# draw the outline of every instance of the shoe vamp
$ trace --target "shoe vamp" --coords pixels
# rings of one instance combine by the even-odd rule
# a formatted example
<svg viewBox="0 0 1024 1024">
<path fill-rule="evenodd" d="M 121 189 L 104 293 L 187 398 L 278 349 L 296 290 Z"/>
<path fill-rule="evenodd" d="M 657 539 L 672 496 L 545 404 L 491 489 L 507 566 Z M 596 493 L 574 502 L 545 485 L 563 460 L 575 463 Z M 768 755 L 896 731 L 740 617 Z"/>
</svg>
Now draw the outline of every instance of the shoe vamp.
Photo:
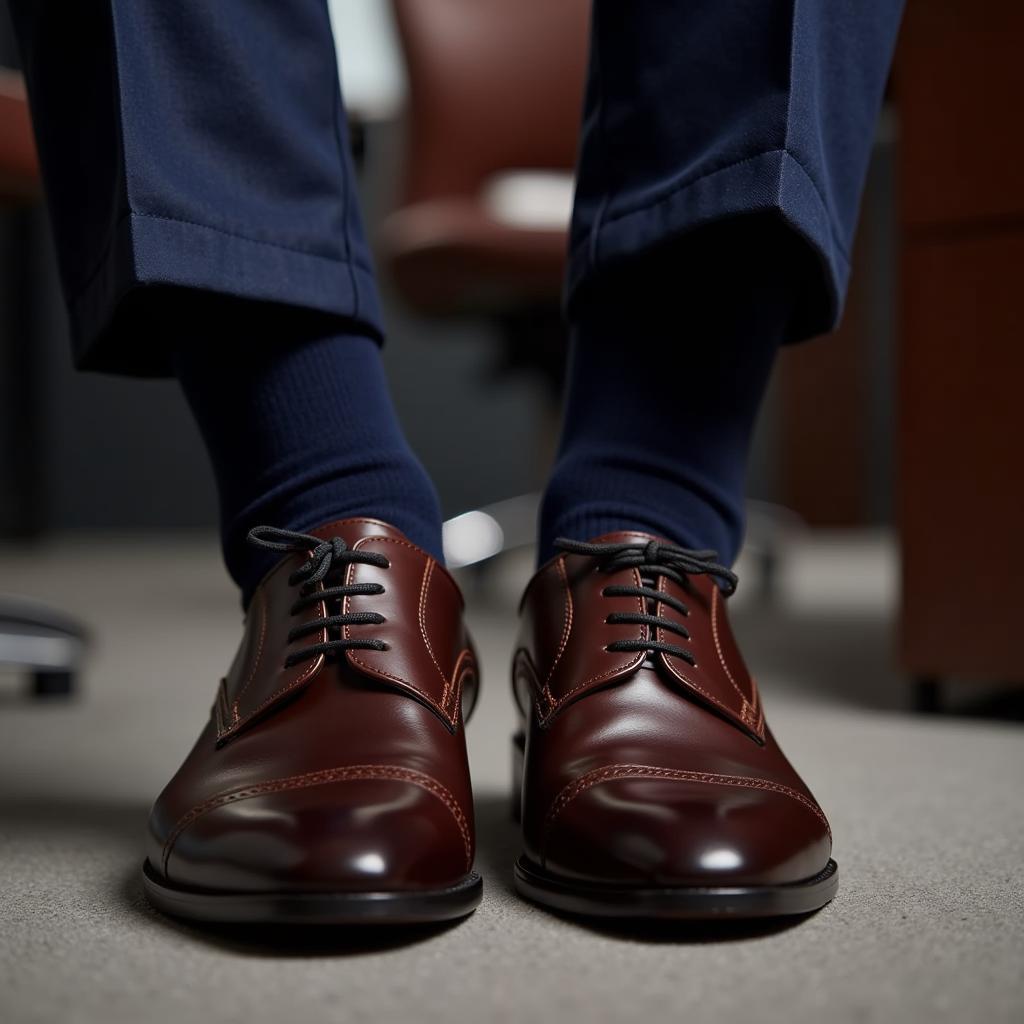
<svg viewBox="0 0 1024 1024">
<path fill-rule="evenodd" d="M 645 664 L 631 675 L 568 706 L 543 729 L 533 726 L 530 736 L 528 793 L 536 794 L 538 806 L 552 802 L 563 789 L 587 773 L 610 766 L 625 765 L 767 780 L 810 795 L 768 730 L 762 745 L 733 723 L 691 697 L 660 670 Z"/>
<path fill-rule="evenodd" d="M 155 838 L 162 840 L 181 818 L 206 802 L 224 794 L 306 775 L 308 784 L 316 784 L 316 775 L 350 767 L 371 766 L 417 773 L 441 784 L 464 809 L 472 806 L 461 723 L 454 736 L 437 714 L 408 694 L 390 688 L 351 669 L 345 661 L 329 662 L 307 688 L 218 748 L 214 723 L 209 722 L 186 760 L 158 800 L 150 825 Z"/>
</svg>

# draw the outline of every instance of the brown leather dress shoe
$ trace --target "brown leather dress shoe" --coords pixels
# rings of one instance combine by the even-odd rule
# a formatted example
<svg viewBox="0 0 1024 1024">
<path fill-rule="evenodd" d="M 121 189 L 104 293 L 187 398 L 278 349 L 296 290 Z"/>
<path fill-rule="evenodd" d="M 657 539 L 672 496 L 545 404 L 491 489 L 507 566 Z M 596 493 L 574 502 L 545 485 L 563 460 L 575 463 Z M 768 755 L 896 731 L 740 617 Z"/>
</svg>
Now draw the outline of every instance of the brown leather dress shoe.
<svg viewBox="0 0 1024 1024">
<path fill-rule="evenodd" d="M 193 919 L 232 922 L 410 922 L 443 920 L 471 913 L 481 898 L 481 879 L 471 871 L 474 857 L 473 809 L 463 723 L 477 692 L 477 660 L 462 621 L 462 598 L 446 570 L 392 527 L 371 519 L 350 519 L 326 525 L 306 535 L 260 527 L 250 536 L 255 542 L 287 553 L 254 592 L 238 654 L 218 689 L 209 721 L 186 761 L 158 799 L 151 815 L 143 884 L 151 901 L 164 912 Z"/>
<path fill-rule="evenodd" d="M 525 730 L 515 740 L 520 759 L 521 815 L 525 850 L 515 869 L 516 888 L 530 899 L 567 912 L 606 916 L 684 918 L 768 916 L 809 912 L 832 900 L 838 883 L 827 819 L 766 728 L 760 697 L 730 633 L 723 594 L 735 589 L 735 575 L 715 563 L 714 552 L 690 552 L 643 533 L 621 532 L 588 543 L 558 542 L 565 552 L 542 567 L 527 587 L 522 606 L 522 629 L 513 665 L 513 683 Z"/>
</svg>

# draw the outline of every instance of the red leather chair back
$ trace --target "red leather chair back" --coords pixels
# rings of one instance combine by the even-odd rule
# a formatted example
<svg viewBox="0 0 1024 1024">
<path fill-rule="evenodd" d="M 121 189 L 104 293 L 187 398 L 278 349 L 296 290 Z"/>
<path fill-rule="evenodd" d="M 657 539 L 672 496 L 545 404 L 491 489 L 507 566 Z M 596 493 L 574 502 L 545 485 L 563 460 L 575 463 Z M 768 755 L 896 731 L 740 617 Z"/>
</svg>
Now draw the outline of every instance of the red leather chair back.
<svg viewBox="0 0 1024 1024">
<path fill-rule="evenodd" d="M 33 133 L 23 81 L 18 73 L 0 67 L 0 201 L 7 202 L 38 197 L 39 192 L 39 171 Z"/>
<path fill-rule="evenodd" d="M 510 169 L 570 169 L 574 166 L 586 62 L 590 0 L 392 0 L 408 67 L 410 119 L 403 204 L 436 197 L 474 194 L 489 174 Z"/>
</svg>

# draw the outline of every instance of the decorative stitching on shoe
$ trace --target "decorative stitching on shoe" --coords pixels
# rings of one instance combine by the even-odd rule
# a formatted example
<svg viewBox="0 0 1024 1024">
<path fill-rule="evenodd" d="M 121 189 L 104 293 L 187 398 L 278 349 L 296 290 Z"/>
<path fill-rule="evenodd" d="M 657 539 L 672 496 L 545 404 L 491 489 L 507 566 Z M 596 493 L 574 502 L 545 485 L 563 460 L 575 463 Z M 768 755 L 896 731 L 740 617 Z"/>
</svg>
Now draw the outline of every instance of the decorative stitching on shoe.
<svg viewBox="0 0 1024 1024">
<path fill-rule="evenodd" d="M 228 729 L 227 723 L 230 716 L 230 710 L 228 706 L 226 694 L 226 677 L 222 677 L 218 684 L 214 707 L 211 709 L 215 716 L 215 723 L 218 738 Z"/>
<path fill-rule="evenodd" d="M 464 844 L 466 855 L 466 871 L 472 867 L 472 841 L 467 819 L 457 801 L 448 789 L 430 776 L 412 769 L 389 765 L 353 765 L 306 773 L 274 780 L 220 793 L 197 805 L 180 818 L 164 843 L 162 861 L 163 874 L 168 877 L 168 863 L 174 844 L 186 828 L 203 815 L 222 806 L 256 796 L 338 782 L 371 780 L 402 781 L 416 785 L 431 793 L 443 802 L 455 820 Z"/>
<path fill-rule="evenodd" d="M 544 724 L 553 717 L 557 711 L 567 703 L 575 693 L 591 685 L 612 677 L 619 676 L 634 669 L 641 664 L 644 659 L 644 652 L 638 652 L 631 661 L 590 677 L 570 689 L 555 702 L 541 719 Z"/>
<path fill-rule="evenodd" d="M 669 655 L 663 655 L 663 662 L 672 674 L 686 687 L 701 695 L 708 703 L 716 707 L 731 719 L 738 719 L 752 732 L 760 739 L 764 738 L 759 728 L 756 717 L 749 714 L 749 706 L 744 699 L 739 711 L 720 700 L 709 691 L 693 680 L 690 675 L 685 673 L 677 667 L 676 660 Z"/>
<path fill-rule="evenodd" d="M 218 742 L 237 732 L 245 725 L 274 703 L 283 695 L 301 686 L 318 672 L 324 663 L 325 659 L 323 654 L 318 654 L 297 678 L 288 681 L 276 689 L 257 705 L 245 714 L 244 718 L 239 716 L 239 703 L 241 696 L 241 692 L 234 705 L 232 722 L 225 729 L 218 729 Z M 322 614 L 326 614 L 323 602 L 319 602 Z M 326 640 L 326 630 L 321 630 L 322 639 Z"/>
<path fill-rule="evenodd" d="M 452 684 L 446 678 L 431 649 L 421 624 L 420 629 L 432 661 L 438 670 L 444 685 L 443 704 L 437 701 L 419 685 L 414 681 L 369 664 L 354 650 L 349 650 L 346 654 L 352 664 L 356 665 L 372 674 L 391 680 L 413 691 L 454 728 L 457 723 L 457 713 L 446 710 L 447 699 L 444 695 Z M 438 563 L 414 544 L 403 539 L 377 535 L 360 538 L 352 547 L 356 549 L 370 541 L 395 544 L 407 548 L 427 559 L 427 569 L 432 575 L 432 570 Z M 346 583 L 351 583 L 355 572 L 354 563 L 346 575 Z M 348 613 L 350 606 L 350 598 L 346 597 L 343 603 L 343 612 Z M 347 638 L 351 635 L 349 626 L 344 626 L 343 635 Z M 372 523 L 372 519 L 362 521 Z M 455 670 L 460 666 L 456 663 Z"/>
<path fill-rule="evenodd" d="M 772 792 L 787 796 L 802 804 L 820 820 L 831 838 L 829 823 L 816 803 L 801 793 L 783 784 L 755 777 L 726 775 L 681 769 L 660 768 L 642 765 L 621 764 L 595 769 L 581 776 L 564 787 L 552 803 L 545 818 L 544 828 L 545 836 L 550 832 L 556 818 L 572 800 L 591 787 L 602 782 L 623 778 L 665 779 L 715 785 L 734 786 Z"/>
<path fill-rule="evenodd" d="M 268 696 L 258 705 L 246 714 L 244 719 L 239 719 L 234 722 L 228 731 L 237 729 L 241 725 L 250 721 L 271 705 L 281 696 L 297 688 L 313 676 L 322 666 L 324 662 L 324 654 L 318 654 L 309 665 L 307 669 L 297 678 L 284 684 Z"/>
<path fill-rule="evenodd" d="M 235 725 L 240 719 L 240 703 L 242 698 L 254 679 L 262 657 L 267 625 L 267 609 L 266 592 L 262 588 L 258 591 L 259 603 L 258 609 L 259 617 L 259 633 L 256 652 L 247 680 L 234 698 L 231 705 L 231 724 Z"/>
<path fill-rule="evenodd" d="M 546 682 L 543 692 L 549 703 L 547 711 L 541 718 L 542 723 L 546 722 L 579 691 L 609 678 L 621 675 L 634 669 L 643 662 L 645 655 L 641 650 L 630 661 L 589 677 L 580 682 L 555 699 Z M 571 616 L 572 612 L 571 595 L 563 563 L 562 570 L 563 576 L 566 580 L 566 591 Z M 639 573 L 635 568 L 632 572 L 638 586 L 642 584 Z M 644 631 L 647 627 L 640 626 L 640 634 L 635 638 L 642 641 L 645 636 Z M 643 613 L 643 599 L 637 598 L 638 610 Z M 549 681 L 554 670 L 554 664 L 548 675 Z M 568 639 L 568 632 L 564 637 Z"/>
<path fill-rule="evenodd" d="M 763 741 L 763 722 L 761 717 L 751 705 L 736 683 L 724 662 L 716 635 L 715 642 L 719 658 L 733 687 L 737 691 L 741 702 L 738 710 L 728 705 L 692 679 L 690 675 L 678 667 L 678 660 L 670 655 L 662 655 L 662 662 L 675 677 L 686 686 L 702 696 L 707 702 L 716 707 L 732 719 L 739 718 L 742 724 L 761 741 Z M 664 591 L 664 587 L 659 584 L 659 590 Z M 711 600 L 714 609 L 714 595 Z"/>
<path fill-rule="evenodd" d="M 450 688 L 454 681 L 446 676 L 438 661 L 427 634 L 425 617 L 426 609 L 426 600 L 435 561 L 431 559 L 427 559 L 421 584 L 418 611 L 418 624 L 423 641 L 431 660 L 438 672 L 443 686 L 442 695 L 440 703 L 442 707 L 446 707 Z"/>
<path fill-rule="evenodd" d="M 713 589 L 711 615 L 712 634 L 719 661 L 729 681 L 741 698 L 744 719 L 746 720 L 748 713 L 753 717 L 754 708 L 752 699 L 746 695 L 736 681 L 725 659 L 720 640 L 718 626 L 718 619 L 719 609 L 722 604 L 722 600 L 719 589 L 716 585 Z M 756 699 L 753 688 L 753 680 L 751 676 L 752 697 Z"/>
<path fill-rule="evenodd" d="M 457 716 L 448 711 L 429 695 L 413 682 L 405 678 L 389 672 L 378 667 L 372 666 L 347 652 L 353 662 L 361 667 L 374 676 L 385 678 L 401 685 L 403 689 L 413 691 L 420 700 L 437 712 L 440 717 L 454 729 L 457 723 Z"/>
<path fill-rule="evenodd" d="M 572 628 L 574 611 L 571 590 L 568 580 L 564 556 L 556 562 L 556 567 L 560 576 L 564 590 L 563 628 L 558 651 L 546 675 L 542 688 L 544 694 L 547 698 L 550 705 L 555 706 L 556 702 L 550 688 L 550 682 L 557 667 L 565 651 Z"/>
<path fill-rule="evenodd" d="M 256 706 L 242 716 L 241 711 L 242 698 L 255 678 L 264 650 L 268 619 L 266 603 L 265 590 L 261 589 L 257 592 L 260 602 L 260 632 L 256 656 L 247 681 L 235 697 L 230 708 L 230 721 L 228 725 L 218 721 L 217 737 L 221 740 L 230 733 L 237 732 L 240 726 L 254 718 L 273 703 L 282 695 L 300 686 L 315 675 L 324 663 L 323 654 L 319 655 L 310 662 L 299 676 L 286 682 L 275 690 Z M 221 682 L 224 690 L 225 709 L 227 709 L 226 680 Z M 319 606 L 321 615 L 327 614 L 324 605 L 320 601 Z M 320 630 L 321 640 L 327 640 L 326 630 Z M 273 571 L 283 571 L 283 564 Z"/>
<path fill-rule="evenodd" d="M 461 703 L 461 699 L 467 677 L 473 677 L 478 682 L 478 668 L 472 648 L 466 647 L 459 654 L 452 677 L 453 681 L 445 707 L 451 721 L 457 720 Z M 447 710 L 448 703 L 452 704 L 451 710 Z"/>
<path fill-rule="evenodd" d="M 511 680 L 513 691 L 513 697 L 518 708 L 523 714 L 527 714 L 527 709 L 521 706 L 518 697 L 518 682 L 521 677 L 525 682 L 526 688 L 529 694 L 535 697 L 540 693 L 539 675 L 529 653 L 525 647 L 519 646 L 514 653 L 512 661 Z"/>
</svg>

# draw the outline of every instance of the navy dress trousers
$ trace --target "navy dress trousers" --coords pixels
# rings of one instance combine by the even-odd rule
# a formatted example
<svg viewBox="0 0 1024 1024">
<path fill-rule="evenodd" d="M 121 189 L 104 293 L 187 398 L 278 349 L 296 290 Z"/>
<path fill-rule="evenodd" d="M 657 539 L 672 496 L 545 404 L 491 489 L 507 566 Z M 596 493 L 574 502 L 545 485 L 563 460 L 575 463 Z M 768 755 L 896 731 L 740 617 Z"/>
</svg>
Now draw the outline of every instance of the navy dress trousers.
<svg viewBox="0 0 1024 1024">
<path fill-rule="evenodd" d="M 349 318 L 364 330 L 383 337 L 380 304 L 358 206 L 326 0 L 10 0 L 29 92 L 75 349 L 80 367 L 132 374 L 168 373 L 166 353 L 122 325 L 116 315 L 126 296 L 139 286 L 163 283 L 315 309 Z M 793 331 L 794 339 L 828 330 L 838 317 L 849 270 L 849 253 L 875 125 L 900 18 L 903 0 L 595 0 L 566 293 L 569 311 L 585 300 L 587 281 L 694 228 L 750 212 L 774 212 L 807 242 L 817 257 Z"/>
</svg>

